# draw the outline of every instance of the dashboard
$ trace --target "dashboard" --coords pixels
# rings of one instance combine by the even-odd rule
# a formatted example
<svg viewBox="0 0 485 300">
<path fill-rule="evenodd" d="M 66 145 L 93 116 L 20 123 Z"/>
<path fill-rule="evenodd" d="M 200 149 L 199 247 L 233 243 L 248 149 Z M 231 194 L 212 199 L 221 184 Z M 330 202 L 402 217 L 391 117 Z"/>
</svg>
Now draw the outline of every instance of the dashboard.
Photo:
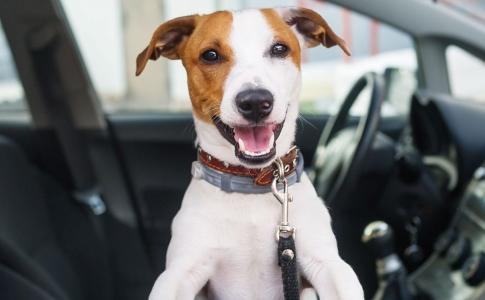
<svg viewBox="0 0 485 300">
<path fill-rule="evenodd" d="M 434 252 L 422 266 L 410 275 L 409 280 L 415 289 L 435 300 L 480 300 L 485 299 L 485 163 L 474 174 L 473 178 L 467 187 L 458 209 L 449 227 L 435 243 Z"/>
<path fill-rule="evenodd" d="M 439 181 L 447 187 L 448 192 L 453 192 L 461 197 L 454 196 L 450 206 L 456 208 L 448 227 L 434 243 L 432 253 L 420 267 L 409 275 L 408 281 L 417 294 L 426 294 L 425 299 L 440 300 L 485 300 L 485 138 L 483 131 L 485 127 L 485 105 L 461 99 L 456 99 L 448 95 L 436 94 L 421 91 L 413 95 L 410 118 L 412 140 L 414 146 L 422 156 L 425 163 Z"/>
<path fill-rule="evenodd" d="M 454 98 L 448 95 L 436 94 L 421 91 L 414 94 L 412 98 L 410 120 L 414 145 L 425 158 L 443 158 L 448 164 L 445 169 L 455 168 L 457 173 L 454 177 L 455 181 L 453 185 L 459 185 L 464 186 L 472 177 L 474 172 L 485 160 L 485 140 L 483 131 L 485 127 L 485 104 L 462 99 Z"/>
</svg>

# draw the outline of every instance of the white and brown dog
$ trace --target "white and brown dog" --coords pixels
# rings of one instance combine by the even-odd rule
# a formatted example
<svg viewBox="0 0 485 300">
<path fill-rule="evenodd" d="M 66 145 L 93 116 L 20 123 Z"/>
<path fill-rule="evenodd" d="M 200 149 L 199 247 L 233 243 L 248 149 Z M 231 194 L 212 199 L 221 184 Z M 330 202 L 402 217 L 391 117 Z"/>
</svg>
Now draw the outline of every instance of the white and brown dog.
<svg viewBox="0 0 485 300">
<path fill-rule="evenodd" d="M 172 224 L 172 237 L 167 254 L 166 269 L 158 278 L 150 295 L 150 300 L 192 300 L 202 290 L 206 291 L 211 299 L 279 299 L 283 299 L 281 272 L 277 264 L 275 229 L 281 219 L 281 206 L 269 189 L 263 190 L 272 178 L 272 164 L 276 158 L 292 161 L 290 150 L 294 142 L 301 80 L 300 76 L 301 48 L 322 45 L 328 47 L 338 45 L 345 53 L 350 54 L 345 42 L 334 33 L 324 19 L 314 11 L 303 8 L 282 8 L 278 9 L 244 10 L 235 12 L 221 11 L 206 15 L 191 15 L 170 20 L 157 28 L 148 46 L 137 58 L 137 76 L 141 73 L 149 60 L 156 60 L 160 55 L 172 59 L 181 59 L 187 73 L 189 90 L 200 151 L 199 162 L 208 174 L 195 176 L 187 190 L 181 208 Z M 289 187 L 294 199 L 291 204 L 290 221 L 297 229 L 296 245 L 298 268 L 302 278 L 315 289 L 302 289 L 301 299 L 316 299 L 315 290 L 322 300 L 363 300 L 363 290 L 353 270 L 339 256 L 329 214 L 323 202 L 317 195 L 311 182 L 304 173 Z M 246 187 L 239 181 L 231 191 L 232 178 L 241 179 L 242 175 L 260 182 Z M 294 161 L 287 166 L 288 176 L 296 170 Z M 227 172 L 232 176 L 217 179 Z"/>
</svg>

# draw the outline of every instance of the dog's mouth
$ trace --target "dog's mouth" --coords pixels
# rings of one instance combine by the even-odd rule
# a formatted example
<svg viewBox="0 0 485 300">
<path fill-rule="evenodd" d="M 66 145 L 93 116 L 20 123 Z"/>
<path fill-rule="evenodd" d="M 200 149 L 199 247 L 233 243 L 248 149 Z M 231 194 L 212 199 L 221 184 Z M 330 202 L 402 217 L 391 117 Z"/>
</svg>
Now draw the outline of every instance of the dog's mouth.
<svg viewBox="0 0 485 300">
<path fill-rule="evenodd" d="M 276 142 L 281 132 L 284 122 L 280 123 L 266 123 L 242 126 L 236 126 L 232 127 L 221 121 L 219 117 L 213 117 L 213 121 L 222 136 L 233 145 L 235 146 L 235 154 L 240 160 L 250 164 L 260 164 L 268 161 L 274 157 L 276 153 Z"/>
</svg>

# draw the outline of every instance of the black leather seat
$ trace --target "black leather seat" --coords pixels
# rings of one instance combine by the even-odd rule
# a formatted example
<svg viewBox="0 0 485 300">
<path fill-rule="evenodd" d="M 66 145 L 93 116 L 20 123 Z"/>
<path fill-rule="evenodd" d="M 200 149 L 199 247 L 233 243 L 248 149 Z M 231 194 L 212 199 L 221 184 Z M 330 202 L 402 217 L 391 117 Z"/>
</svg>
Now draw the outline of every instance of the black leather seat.
<svg viewBox="0 0 485 300">
<path fill-rule="evenodd" d="M 11 141 L 0 135 L 0 299 L 5 300 L 82 300 L 113 299 L 112 274 L 106 248 L 96 232 L 87 211 L 72 199 L 69 192 L 64 189 L 46 174 L 44 174 L 28 161 L 22 150 Z"/>
</svg>

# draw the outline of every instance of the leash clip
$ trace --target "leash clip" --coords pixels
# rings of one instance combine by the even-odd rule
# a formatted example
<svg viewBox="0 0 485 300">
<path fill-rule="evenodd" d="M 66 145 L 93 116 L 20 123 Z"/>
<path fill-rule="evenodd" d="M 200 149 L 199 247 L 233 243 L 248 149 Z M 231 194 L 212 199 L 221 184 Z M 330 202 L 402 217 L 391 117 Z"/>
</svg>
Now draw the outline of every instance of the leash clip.
<svg viewBox="0 0 485 300">
<path fill-rule="evenodd" d="M 275 197 L 280 203 L 282 207 L 282 220 L 277 228 L 276 235 L 276 240 L 279 241 L 280 237 L 295 237 L 295 227 L 291 226 L 288 221 L 288 213 L 289 203 L 293 200 L 291 195 L 288 191 L 288 182 L 285 176 L 285 171 L 283 162 L 278 158 L 275 162 L 277 168 L 276 173 L 272 182 L 271 188 L 272 192 Z M 278 190 L 278 184 L 284 185 L 282 191 Z"/>
</svg>

